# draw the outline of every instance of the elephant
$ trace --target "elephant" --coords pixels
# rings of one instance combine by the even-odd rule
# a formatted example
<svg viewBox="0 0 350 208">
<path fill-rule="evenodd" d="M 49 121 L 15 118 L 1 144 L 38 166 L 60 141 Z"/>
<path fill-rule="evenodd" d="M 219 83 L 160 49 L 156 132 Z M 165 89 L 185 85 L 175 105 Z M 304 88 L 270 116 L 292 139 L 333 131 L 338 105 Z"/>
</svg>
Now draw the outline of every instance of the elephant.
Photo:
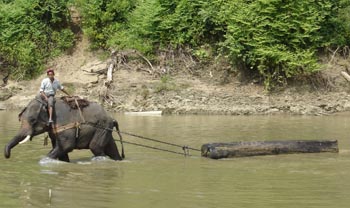
<svg viewBox="0 0 350 208">
<path fill-rule="evenodd" d="M 84 108 L 80 108 L 76 98 L 69 99 L 77 104 L 75 109 L 68 102 L 69 97 L 64 97 L 56 100 L 53 115 L 54 124 L 48 125 L 48 118 L 47 103 L 39 95 L 35 99 L 31 100 L 19 115 L 19 119 L 21 122 L 21 127 L 16 135 L 8 143 L 5 147 L 4 152 L 5 158 L 10 158 L 12 148 L 31 139 L 35 136 L 47 132 L 51 140 L 52 146 L 52 150 L 46 155 L 50 158 L 68 162 L 70 161 L 68 153 L 76 149 L 90 149 L 94 156 L 108 156 L 114 160 L 121 160 L 125 157 L 121 134 L 119 130 L 119 126 L 117 121 L 110 117 L 101 105 L 95 102 L 84 101 L 88 104 Z M 114 126 L 120 138 L 122 149 L 122 156 L 120 155 L 116 144 L 112 135 L 112 133 Z"/>
</svg>

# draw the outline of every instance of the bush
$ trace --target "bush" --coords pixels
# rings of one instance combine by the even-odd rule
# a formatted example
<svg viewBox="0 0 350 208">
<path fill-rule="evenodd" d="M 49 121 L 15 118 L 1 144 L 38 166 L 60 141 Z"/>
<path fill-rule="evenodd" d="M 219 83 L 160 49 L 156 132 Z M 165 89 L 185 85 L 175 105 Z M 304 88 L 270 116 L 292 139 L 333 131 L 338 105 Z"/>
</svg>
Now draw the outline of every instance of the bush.
<svg viewBox="0 0 350 208">
<path fill-rule="evenodd" d="M 285 82 L 287 77 L 288 78 L 302 74 L 309 74 L 318 70 L 316 51 L 320 48 L 327 45 L 327 37 L 322 27 L 327 23 L 332 14 L 333 10 L 331 1 L 326 0 L 320 1 L 314 1 L 302 0 L 298 1 L 290 0 L 258 0 L 254 1 L 238 1 L 234 4 L 227 3 L 226 5 L 230 10 L 227 25 L 228 23 L 226 38 L 222 45 L 227 49 L 230 59 L 236 65 L 244 63 L 244 69 L 257 72 L 263 77 L 266 88 L 270 89 L 279 82 Z"/>
<path fill-rule="evenodd" d="M 15 0 L 13 1 L 4 1 L 0 2 L 0 58 L 6 67 L 6 70 L 10 72 L 13 77 L 20 78 L 30 78 L 40 73 L 46 60 L 51 57 L 58 54 L 72 46 L 74 42 L 74 35 L 69 29 L 65 29 L 69 26 L 69 14 L 67 6 L 67 0 Z"/>
<path fill-rule="evenodd" d="M 92 45 L 91 45 L 93 49 L 100 49 L 98 48 L 107 49 L 110 47 L 107 42 L 116 34 L 122 34 L 123 36 L 117 35 L 117 37 L 123 37 L 128 34 L 120 33 L 125 30 L 126 26 L 126 21 L 131 11 L 135 8 L 136 0 L 77 0 L 77 4 L 81 11 L 83 18 L 83 29 L 88 38 L 91 40 Z M 122 42 L 111 41 L 112 43 L 116 42 L 117 44 L 121 44 Z"/>
<path fill-rule="evenodd" d="M 346 0 L 341 0 L 343 1 L 339 1 L 339 3 L 336 8 L 338 11 L 334 12 L 334 17 L 330 18 L 329 24 L 325 28 L 324 26 L 326 34 L 328 31 L 328 36 L 332 45 L 335 46 L 350 46 L 350 1 Z"/>
</svg>

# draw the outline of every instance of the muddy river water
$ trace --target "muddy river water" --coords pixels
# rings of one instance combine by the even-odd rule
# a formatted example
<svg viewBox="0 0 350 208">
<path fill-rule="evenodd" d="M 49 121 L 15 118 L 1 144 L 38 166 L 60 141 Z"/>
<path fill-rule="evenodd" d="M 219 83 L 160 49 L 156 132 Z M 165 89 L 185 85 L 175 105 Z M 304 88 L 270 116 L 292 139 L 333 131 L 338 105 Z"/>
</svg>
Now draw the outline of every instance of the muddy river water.
<svg viewBox="0 0 350 208">
<path fill-rule="evenodd" d="M 15 147 L 9 160 L 0 155 L 0 207 L 60 207 L 139 208 L 143 207 L 162 208 L 196 208 L 211 207 L 216 208 L 249 207 L 269 208 L 274 207 L 293 208 L 348 207 L 350 203 L 350 114 L 345 114 L 317 117 L 278 115 L 280 116 L 161 116 L 136 116 L 115 114 L 122 131 L 128 132 L 172 143 L 198 148 L 204 143 L 217 142 L 265 140 L 320 139 L 336 139 L 339 143 L 339 153 L 301 154 L 250 157 L 219 160 L 213 160 L 200 157 L 200 152 L 190 151 L 193 157 L 188 157 L 133 145 L 125 144 L 126 159 L 120 163 L 103 158 L 92 158 L 92 153 L 88 150 L 76 150 L 70 154 L 72 163 L 57 162 L 44 158 L 51 146 L 43 146 L 44 135 L 36 136 L 32 141 Z M 2 152 L 5 145 L 16 133 L 19 127 L 17 116 L 18 112 L 0 111 L 0 146 Z M 161 145 L 125 135 L 124 140 L 181 152 L 182 148 Z"/>
</svg>

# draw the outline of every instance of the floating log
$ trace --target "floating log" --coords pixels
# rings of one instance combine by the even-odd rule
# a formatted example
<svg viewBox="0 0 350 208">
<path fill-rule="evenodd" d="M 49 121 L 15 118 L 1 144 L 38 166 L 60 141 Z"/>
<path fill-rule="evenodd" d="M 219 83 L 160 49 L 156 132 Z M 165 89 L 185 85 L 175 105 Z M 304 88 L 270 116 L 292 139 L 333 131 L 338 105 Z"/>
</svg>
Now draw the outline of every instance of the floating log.
<svg viewBox="0 0 350 208">
<path fill-rule="evenodd" d="M 288 140 L 284 141 L 246 141 L 242 142 L 220 143 L 215 143 L 203 144 L 201 148 L 201 152 L 202 156 L 207 157 L 214 159 L 251 156 L 268 155 L 286 154 L 297 153 L 309 153 L 332 152 L 338 152 L 338 144 L 337 140 Z"/>
<path fill-rule="evenodd" d="M 162 115 L 162 111 L 144 111 L 140 112 L 125 112 L 126 115 L 130 115 L 141 116 L 160 116 Z"/>
</svg>

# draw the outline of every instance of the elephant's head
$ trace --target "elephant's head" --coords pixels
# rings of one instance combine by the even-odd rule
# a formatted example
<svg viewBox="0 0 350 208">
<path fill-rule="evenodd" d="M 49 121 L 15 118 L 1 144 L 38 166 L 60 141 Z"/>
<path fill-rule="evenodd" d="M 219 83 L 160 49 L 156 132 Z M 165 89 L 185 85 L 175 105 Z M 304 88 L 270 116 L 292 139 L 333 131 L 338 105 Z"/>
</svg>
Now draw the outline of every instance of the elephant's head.
<svg viewBox="0 0 350 208">
<path fill-rule="evenodd" d="M 30 102 L 27 106 L 19 115 L 19 119 L 21 123 L 21 127 L 16 136 L 10 141 L 8 143 L 5 147 L 4 154 L 5 158 L 9 158 L 11 153 L 11 149 L 17 145 L 25 142 L 31 139 L 31 138 L 48 130 L 47 122 L 48 120 L 48 115 L 47 110 L 46 103 L 39 98 L 36 98 Z"/>
</svg>

